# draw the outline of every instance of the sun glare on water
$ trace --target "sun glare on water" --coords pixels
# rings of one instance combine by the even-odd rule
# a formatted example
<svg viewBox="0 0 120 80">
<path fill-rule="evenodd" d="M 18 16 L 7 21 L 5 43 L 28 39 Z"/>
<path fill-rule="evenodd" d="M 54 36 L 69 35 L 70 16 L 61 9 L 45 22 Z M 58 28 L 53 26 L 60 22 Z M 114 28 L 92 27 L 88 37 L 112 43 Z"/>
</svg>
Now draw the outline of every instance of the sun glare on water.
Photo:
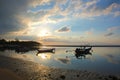
<svg viewBox="0 0 120 80">
<path fill-rule="evenodd" d="M 42 54 L 41 57 L 43 59 L 47 59 L 47 56 L 44 54 Z"/>
<path fill-rule="evenodd" d="M 43 59 L 50 59 L 51 56 L 47 54 L 39 54 L 37 55 Z"/>
</svg>

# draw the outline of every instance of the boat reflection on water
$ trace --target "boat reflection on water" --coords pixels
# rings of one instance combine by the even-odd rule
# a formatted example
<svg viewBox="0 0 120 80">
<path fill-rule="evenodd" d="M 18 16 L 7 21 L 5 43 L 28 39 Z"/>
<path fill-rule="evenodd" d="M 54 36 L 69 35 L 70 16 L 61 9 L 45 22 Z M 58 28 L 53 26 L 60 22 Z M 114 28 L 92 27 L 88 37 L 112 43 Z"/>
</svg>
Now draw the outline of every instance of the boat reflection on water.
<svg viewBox="0 0 120 80">
<path fill-rule="evenodd" d="M 55 51 L 55 48 L 51 48 L 53 49 L 40 49 L 36 51 L 38 51 L 36 55 L 37 56 L 39 56 L 43 59 L 50 59 L 51 55 L 47 54 L 48 53 L 53 53 L 54 55 Z"/>
<path fill-rule="evenodd" d="M 87 55 L 92 55 L 92 53 L 91 52 L 87 53 L 81 52 L 83 53 L 75 53 L 75 57 L 78 59 L 83 59 L 84 58 L 85 60 Z"/>
</svg>

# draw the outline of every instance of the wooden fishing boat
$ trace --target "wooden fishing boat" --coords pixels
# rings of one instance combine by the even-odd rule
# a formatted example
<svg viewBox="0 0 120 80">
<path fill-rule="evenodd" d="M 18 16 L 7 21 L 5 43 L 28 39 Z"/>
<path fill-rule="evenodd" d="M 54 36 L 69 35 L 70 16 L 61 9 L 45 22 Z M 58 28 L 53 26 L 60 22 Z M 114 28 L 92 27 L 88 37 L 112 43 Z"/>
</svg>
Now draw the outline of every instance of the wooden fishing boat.
<svg viewBox="0 0 120 80">
<path fill-rule="evenodd" d="M 87 48 L 83 47 L 85 48 L 76 48 L 75 52 L 81 54 L 85 54 L 89 53 L 92 48 L 93 47 Z"/>
<path fill-rule="evenodd" d="M 55 48 L 51 48 L 53 49 L 41 49 L 37 50 L 38 52 L 39 53 L 50 52 L 54 53 L 55 52 Z"/>
<path fill-rule="evenodd" d="M 79 49 L 81 48 L 76 48 L 75 53 L 76 58 L 78 59 L 82 59 L 83 56 L 85 59 L 86 55 L 91 55 L 93 54 L 89 51 L 93 48 L 92 47 L 88 48 L 84 48 L 86 47 L 83 48 Z"/>
</svg>

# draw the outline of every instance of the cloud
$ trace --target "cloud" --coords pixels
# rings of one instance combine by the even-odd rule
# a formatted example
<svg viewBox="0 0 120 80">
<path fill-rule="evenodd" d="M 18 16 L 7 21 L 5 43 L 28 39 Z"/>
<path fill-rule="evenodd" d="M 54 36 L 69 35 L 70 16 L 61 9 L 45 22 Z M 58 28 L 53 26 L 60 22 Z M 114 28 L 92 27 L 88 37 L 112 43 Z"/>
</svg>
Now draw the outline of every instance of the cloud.
<svg viewBox="0 0 120 80">
<path fill-rule="evenodd" d="M 28 10 L 27 16 L 29 16 L 29 18 L 33 21 L 37 21 L 44 17 L 45 17 L 45 16 L 48 12 L 49 11 L 42 10 L 40 11 L 35 11 L 37 12 L 29 11 Z"/>
<path fill-rule="evenodd" d="M 63 11 L 62 12 L 63 16 L 65 13 L 65 15 L 74 16 L 72 17 L 77 17 L 86 18 L 99 16 L 104 15 L 115 15 L 120 16 L 116 14 L 119 14 L 115 12 L 119 12 L 118 11 L 120 7 L 120 1 L 117 0 L 113 1 L 110 0 L 110 1 L 93 0 L 87 1 L 81 0 L 77 1 L 79 0 L 71 0 L 69 3 L 68 7 Z M 103 3 L 105 4 L 102 4 Z"/>
<path fill-rule="evenodd" d="M 49 4 L 51 1 L 52 0 L 29 0 L 27 1 L 31 1 L 31 5 L 34 7 L 41 5 Z"/>
<path fill-rule="evenodd" d="M 116 27 L 109 27 L 107 30 L 107 34 L 106 32 L 105 36 L 110 36 L 114 35 L 116 31 L 120 30 L 120 27 L 118 26 L 114 26 Z"/>
<path fill-rule="evenodd" d="M 20 1 L 12 0 L 0 0 L 0 34 L 5 34 L 11 32 L 15 32 L 23 30 L 29 27 L 29 23 L 33 21 L 31 20 L 33 19 L 29 18 L 28 14 L 29 15 L 27 12 L 30 8 L 35 7 L 39 5 L 47 4 L 51 1 L 49 0 L 18 0 Z M 36 17 L 44 13 L 40 12 L 38 12 L 40 13 L 35 15 L 37 15 Z"/>
<path fill-rule="evenodd" d="M 16 31 L 25 28 L 23 27 L 27 27 L 26 24 L 23 24 L 22 21 L 21 21 L 16 17 L 19 15 L 20 15 L 25 12 L 24 10 L 28 7 L 26 5 L 28 4 L 26 2 L 22 0 L 18 1 L 14 0 L 8 1 L 10 0 L 1 0 L 0 3 L 0 8 L 1 6 L 0 11 L 0 15 L 1 13 L 0 18 L 0 34 L 4 34 L 4 33 L 12 31 Z M 23 6 L 20 5 L 23 4 Z"/>
<path fill-rule="evenodd" d="M 114 14 L 115 17 L 120 16 L 120 11 L 116 11 Z"/>
<path fill-rule="evenodd" d="M 85 18 L 98 16 L 112 14 L 116 16 L 119 16 L 119 11 L 120 5 L 118 0 L 110 1 L 105 2 L 105 4 L 109 4 L 108 3 L 110 4 L 103 7 L 104 6 L 99 5 L 100 4 L 100 0 L 93 0 L 89 1 L 79 0 L 58 0 L 54 1 L 50 0 L 22 0 L 18 1 L 14 0 L 0 0 L 0 34 L 5 34 L 10 32 L 14 32 L 21 31 L 25 29 L 27 30 L 32 25 L 28 25 L 31 23 L 38 22 L 46 24 L 51 23 L 58 23 L 60 21 L 64 21 L 69 19 L 71 18 L 67 18 L 71 16 L 76 17 L 81 17 Z M 70 28 L 66 27 L 64 27 L 60 30 L 57 31 L 59 32 L 63 32 L 70 31 Z M 49 9 L 47 8 L 45 9 L 44 10 L 43 6 L 48 6 L 50 4 L 53 6 Z M 32 12 L 32 8 L 33 9 L 37 10 L 35 9 L 39 8 L 40 6 L 40 10 L 35 11 L 33 10 Z M 53 16 L 53 18 L 49 18 L 52 16 Z M 54 4 L 51 3 L 55 2 L 54 3 Z M 98 5 L 96 5 L 97 3 Z M 57 14 L 57 18 L 56 16 Z"/>
<path fill-rule="evenodd" d="M 71 30 L 69 26 L 63 26 L 65 27 L 61 27 L 61 28 L 56 31 L 58 32 L 69 32 Z"/>
<path fill-rule="evenodd" d="M 106 30 L 109 31 L 116 31 L 120 29 L 120 27 L 119 26 L 115 27 L 117 26 L 113 27 L 111 27 Z"/>
<path fill-rule="evenodd" d="M 110 33 L 105 34 L 105 36 L 111 36 L 115 34 L 112 32 L 108 32 Z"/>
<path fill-rule="evenodd" d="M 53 45 L 54 44 L 59 45 L 63 45 L 61 44 L 67 45 L 71 44 L 72 46 L 72 44 L 74 45 L 77 44 L 75 45 L 82 44 L 88 44 L 93 42 L 89 41 L 91 40 L 87 41 L 85 35 L 84 37 L 80 36 L 79 37 L 77 36 L 64 36 L 66 35 L 62 36 L 57 36 L 59 35 L 56 36 L 53 35 L 49 36 L 42 38 L 39 39 L 40 42 L 44 42 L 42 43 L 48 45 L 48 44 Z"/>
<path fill-rule="evenodd" d="M 62 36 L 58 36 L 50 35 L 52 36 L 43 37 L 45 38 L 40 38 L 39 42 L 40 41 L 47 43 L 47 42 L 50 43 L 55 43 L 59 44 L 63 43 L 61 44 L 69 43 L 71 41 L 67 38 L 69 37 Z"/>
<path fill-rule="evenodd" d="M 73 18 L 93 18 L 97 16 L 100 16 L 105 15 L 103 16 L 110 15 L 116 17 L 116 16 L 120 16 L 120 10 L 119 12 L 120 5 L 120 1 L 118 0 L 97 0 L 59 0 L 18 0 L 20 1 L 12 0 L 0 0 L 0 35 L 4 34 L 16 36 L 34 36 L 38 33 L 37 32 L 36 30 L 40 30 L 40 27 L 46 26 L 50 24 L 51 25 L 61 22 L 63 22 Z M 71 28 L 68 26 L 64 26 L 60 28 L 57 32 L 67 32 L 71 31 Z M 115 30 L 120 28 L 112 28 L 110 29 L 109 29 L 106 35 L 107 36 L 113 35 Z M 87 34 L 91 34 L 94 32 L 92 31 L 86 31 Z M 59 38 L 55 38 L 56 41 L 61 38 L 61 37 Z M 100 4 L 101 2 L 105 4 L 106 5 L 102 5 Z M 54 40 L 50 38 L 49 40 L 53 41 L 51 40 Z M 64 40 L 67 42 L 68 40 L 69 39 Z M 63 41 L 61 40 L 60 40 L 61 42 Z"/>
</svg>

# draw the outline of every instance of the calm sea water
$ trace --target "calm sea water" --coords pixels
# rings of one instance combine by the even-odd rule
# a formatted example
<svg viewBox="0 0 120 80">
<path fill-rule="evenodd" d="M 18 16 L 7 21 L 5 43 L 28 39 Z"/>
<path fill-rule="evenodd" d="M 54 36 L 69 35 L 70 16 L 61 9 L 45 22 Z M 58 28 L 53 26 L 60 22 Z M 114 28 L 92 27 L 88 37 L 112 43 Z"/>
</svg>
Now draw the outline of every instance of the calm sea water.
<svg viewBox="0 0 120 80">
<path fill-rule="evenodd" d="M 31 61 L 42 64 L 46 66 L 61 68 L 69 69 L 82 70 L 86 70 L 96 72 L 108 74 L 116 74 L 120 75 L 120 47 L 93 47 L 93 51 L 92 54 L 87 55 L 83 56 L 82 55 L 79 59 L 77 58 L 76 58 L 74 50 L 77 48 L 75 47 L 55 47 L 55 53 L 41 53 L 37 54 L 37 51 L 31 51 L 23 54 L 19 53 L 14 52 L 16 51 L 9 50 L 3 51 L 5 52 L 0 51 L 0 55 L 8 56 L 11 57 L 18 58 L 26 60 Z"/>
</svg>

